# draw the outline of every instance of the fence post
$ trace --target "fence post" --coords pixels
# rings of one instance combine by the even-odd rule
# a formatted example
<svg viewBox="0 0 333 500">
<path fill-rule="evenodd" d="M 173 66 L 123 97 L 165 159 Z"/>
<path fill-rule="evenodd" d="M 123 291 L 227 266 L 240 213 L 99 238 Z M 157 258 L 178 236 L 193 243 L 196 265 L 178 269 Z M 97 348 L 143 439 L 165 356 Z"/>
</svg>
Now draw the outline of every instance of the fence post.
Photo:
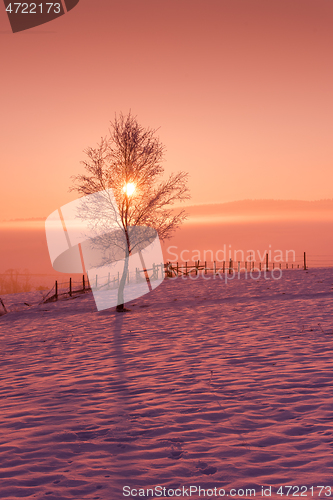
<svg viewBox="0 0 333 500">
<path fill-rule="evenodd" d="M 72 279 L 70 276 L 69 285 L 69 295 L 71 298 L 72 294 Z"/>
<path fill-rule="evenodd" d="M 178 260 L 177 263 L 177 267 L 176 269 L 177 273 L 177 277 L 178 275 L 179 268 L 178 264 Z"/>
<path fill-rule="evenodd" d="M 245 261 L 245 270 L 247 270 L 247 261 Z M 250 268 L 251 270 L 251 266 L 250 264 Z"/>
<path fill-rule="evenodd" d="M 187 276 L 188 275 L 187 268 L 187 262 L 186 260 L 185 267 L 185 275 Z"/>
<path fill-rule="evenodd" d="M 306 264 L 306 252 L 304 252 L 304 270 L 306 270 L 307 269 Z"/>
<path fill-rule="evenodd" d="M 83 285 L 83 291 L 85 291 L 85 276 L 83 275 L 82 283 Z"/>
<path fill-rule="evenodd" d="M 223 275 L 225 272 L 225 261 L 223 261 Z"/>
<path fill-rule="evenodd" d="M 56 279 L 55 284 L 55 299 L 58 300 L 58 283 Z"/>
<path fill-rule="evenodd" d="M 7 312 L 6 308 L 1 298 L 0 299 L 0 303 L 1 303 L 3 308 L 5 312 L 6 314 Z"/>
<path fill-rule="evenodd" d="M 268 271 L 268 253 L 266 253 L 266 271 Z"/>
<path fill-rule="evenodd" d="M 238 273 L 240 273 L 240 263 L 238 260 Z"/>
<path fill-rule="evenodd" d="M 288 269 L 288 263 L 286 261 L 286 269 Z"/>
<path fill-rule="evenodd" d="M 233 262 L 231 258 L 230 257 L 229 266 L 229 273 L 230 275 L 233 268 Z"/>
<path fill-rule="evenodd" d="M 261 272 L 261 262 L 259 262 L 259 269 Z"/>
</svg>

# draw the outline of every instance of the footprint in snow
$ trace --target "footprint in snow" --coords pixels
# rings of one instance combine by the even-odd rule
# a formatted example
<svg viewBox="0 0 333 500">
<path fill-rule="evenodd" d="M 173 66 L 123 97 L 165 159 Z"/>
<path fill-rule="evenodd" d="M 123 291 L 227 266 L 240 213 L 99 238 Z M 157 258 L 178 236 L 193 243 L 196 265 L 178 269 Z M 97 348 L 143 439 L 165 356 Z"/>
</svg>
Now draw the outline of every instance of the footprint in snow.
<svg viewBox="0 0 333 500">
<path fill-rule="evenodd" d="M 172 444 L 171 448 L 169 458 L 176 460 L 181 458 L 183 456 L 183 452 L 181 444 L 177 443 L 176 446 L 173 446 Z"/>
<path fill-rule="evenodd" d="M 217 472 L 217 468 L 212 466 L 208 466 L 208 464 L 203 462 L 199 462 L 199 463 L 197 466 L 198 472 L 202 474 L 208 475 L 212 475 L 216 473 Z"/>
</svg>

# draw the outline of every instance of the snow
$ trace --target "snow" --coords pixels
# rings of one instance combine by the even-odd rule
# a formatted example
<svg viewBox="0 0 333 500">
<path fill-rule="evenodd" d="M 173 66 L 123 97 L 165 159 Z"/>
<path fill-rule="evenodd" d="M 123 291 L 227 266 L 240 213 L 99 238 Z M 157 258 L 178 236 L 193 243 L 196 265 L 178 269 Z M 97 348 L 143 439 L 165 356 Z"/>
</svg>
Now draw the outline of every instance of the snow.
<svg viewBox="0 0 333 500">
<path fill-rule="evenodd" d="M 121 315 L 113 310 L 97 312 L 91 293 L 48 304 L 40 304 L 42 292 L 2 296 L 9 313 L 0 317 L 1 367 L 0 472 L 0 499 L 91 499 L 154 498 L 147 488 L 164 487 L 179 498 L 189 498 L 180 488 L 193 488 L 191 498 L 205 498 L 193 490 L 200 487 L 215 499 L 223 490 L 232 497 L 231 489 L 253 489 L 262 498 L 261 487 L 272 488 L 271 498 L 284 498 L 287 492 L 286 485 L 302 486 L 308 497 L 319 498 L 320 486 L 333 486 L 333 420 L 332 361 L 333 323 L 332 319 L 333 269 L 311 269 L 306 272 L 302 270 L 284 270 L 281 279 L 245 279 L 244 274 L 228 282 L 212 275 L 165 280 L 159 288 L 127 305 L 132 311 Z M 156 489 L 155 498 L 163 497 L 163 490 Z M 321 492 L 321 498 L 329 496 L 327 488 Z M 277 494 L 279 486 L 283 486 L 283 496 Z M 235 498 L 248 497 L 236 492 Z"/>
</svg>

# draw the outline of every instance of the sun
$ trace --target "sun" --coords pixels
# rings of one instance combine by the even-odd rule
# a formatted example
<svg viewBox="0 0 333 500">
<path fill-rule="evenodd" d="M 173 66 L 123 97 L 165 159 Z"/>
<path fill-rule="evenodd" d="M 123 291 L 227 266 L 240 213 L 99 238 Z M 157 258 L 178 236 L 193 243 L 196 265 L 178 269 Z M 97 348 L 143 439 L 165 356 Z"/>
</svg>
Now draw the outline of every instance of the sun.
<svg viewBox="0 0 333 500">
<path fill-rule="evenodd" d="M 127 196 L 131 196 L 134 193 L 135 189 L 135 184 L 130 182 L 130 183 L 125 184 L 123 188 L 123 192 L 127 194 Z"/>
</svg>

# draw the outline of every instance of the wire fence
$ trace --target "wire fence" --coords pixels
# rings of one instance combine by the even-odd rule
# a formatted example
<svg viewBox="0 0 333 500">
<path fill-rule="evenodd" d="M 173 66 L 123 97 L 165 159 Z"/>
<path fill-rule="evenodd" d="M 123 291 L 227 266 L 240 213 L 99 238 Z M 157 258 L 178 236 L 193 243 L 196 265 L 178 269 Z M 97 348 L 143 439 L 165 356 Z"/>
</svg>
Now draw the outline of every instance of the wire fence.
<svg viewBox="0 0 333 500">
<path fill-rule="evenodd" d="M 333 267 L 333 255 L 307 255 L 305 251 L 302 256 L 293 259 L 289 261 L 280 261 L 277 259 L 270 261 L 268 252 L 265 256 L 265 259 L 260 261 L 250 260 L 242 261 L 230 259 L 225 261 L 201 261 L 169 262 L 166 265 L 166 274 L 168 277 L 179 276 L 187 276 L 193 274 L 198 274 L 202 273 L 207 274 L 208 272 L 221 273 L 247 272 L 254 271 L 271 271 L 275 269 L 299 269 L 306 270 L 312 268 L 328 268 Z"/>
<path fill-rule="evenodd" d="M 170 262 L 162 263 L 157 265 L 153 264 L 151 269 L 141 269 L 137 268 L 132 271 L 128 271 L 125 280 L 125 285 L 135 284 L 157 280 L 166 277 L 172 278 L 179 276 L 186 276 L 211 273 L 218 274 L 241 272 L 270 271 L 277 269 L 292 269 L 305 270 L 309 269 L 309 265 L 306 252 L 304 252 L 302 258 L 294 259 L 290 262 L 278 262 L 269 260 L 269 254 L 266 254 L 265 261 L 256 261 L 252 260 L 244 261 L 235 261 L 231 259 L 225 261 L 199 262 L 201 261 Z M 57 300 L 63 296 L 70 296 L 88 291 L 92 289 L 101 291 L 119 288 L 121 277 L 121 272 L 116 275 L 101 276 L 97 274 L 94 276 L 90 275 L 90 283 L 88 277 L 83 276 L 81 282 L 73 281 L 70 277 L 70 281 L 60 283 L 56 281 L 51 294 L 45 301 Z M 310 258 L 311 267 L 329 267 L 327 266 L 313 266 L 321 261 Z M 330 264 L 333 268 L 333 257 Z"/>
<path fill-rule="evenodd" d="M 76 294 L 84 293 L 92 289 L 100 291 L 119 289 L 122 278 L 122 273 L 118 272 L 113 276 L 109 271 L 108 275 L 102 276 L 97 274 L 94 276 L 91 275 L 89 280 L 88 276 L 83 275 L 80 282 L 72 280 L 71 278 L 66 282 L 59 282 L 56 280 L 54 286 L 49 293 L 43 302 L 51 302 L 65 296 L 71 297 Z M 152 264 L 152 268 L 129 270 L 125 278 L 124 285 L 137 284 L 147 282 L 151 287 L 151 282 L 158 280 L 162 280 L 166 274 L 166 268 L 168 264 L 160 263 L 162 264 Z"/>
<path fill-rule="evenodd" d="M 308 269 L 308 264 L 305 251 L 302 259 L 294 259 L 290 262 L 282 262 L 276 261 L 270 262 L 268 252 L 264 261 L 256 261 L 252 260 L 242 261 L 236 261 L 231 258 L 227 261 L 215 261 L 207 262 L 193 261 L 195 262 L 187 261 L 181 263 L 177 262 L 168 262 L 166 265 L 166 274 L 168 277 L 179 276 L 188 276 L 192 274 L 197 275 L 201 273 L 206 274 L 209 272 L 213 272 L 215 274 L 223 274 L 227 273 L 232 274 L 236 272 L 270 271 L 276 269 Z"/>
<path fill-rule="evenodd" d="M 51 290 L 49 290 L 48 294 L 43 298 L 43 302 L 46 303 L 51 302 L 57 300 L 62 297 L 68 296 L 71 297 L 76 294 L 84 293 L 91 290 L 87 277 L 84 274 L 82 277 L 82 281 L 76 281 L 69 277 L 69 281 L 64 282 L 60 282 L 56 280 L 54 285 Z"/>
<path fill-rule="evenodd" d="M 125 281 L 125 285 L 143 283 L 162 279 L 166 277 L 186 276 L 211 273 L 220 274 L 227 273 L 259 271 L 268 271 L 276 269 L 293 269 L 306 270 L 312 268 L 328 268 L 333 267 L 333 255 L 307 255 L 305 251 L 301 256 L 290 261 L 270 261 L 268 253 L 263 261 L 256 261 L 252 260 L 240 261 L 230 259 L 226 261 L 197 261 L 169 262 L 158 264 L 154 264 L 148 269 L 141 269 L 137 268 L 128 272 Z M 42 285 L 44 286 L 31 287 L 29 281 L 31 277 L 39 278 L 46 277 L 54 279 L 54 275 L 20 273 L 10 270 L 5 273 L 0 274 L 0 294 L 28 292 L 34 290 L 49 290 L 42 302 L 53 301 L 63 297 L 70 297 L 74 295 L 91 291 L 91 286 L 96 290 L 107 290 L 119 288 L 122 272 L 115 275 L 108 274 L 103 276 L 90 274 L 90 280 L 85 275 L 80 279 L 74 279 L 70 277 L 65 281 L 55 280 L 53 287 Z"/>
</svg>

